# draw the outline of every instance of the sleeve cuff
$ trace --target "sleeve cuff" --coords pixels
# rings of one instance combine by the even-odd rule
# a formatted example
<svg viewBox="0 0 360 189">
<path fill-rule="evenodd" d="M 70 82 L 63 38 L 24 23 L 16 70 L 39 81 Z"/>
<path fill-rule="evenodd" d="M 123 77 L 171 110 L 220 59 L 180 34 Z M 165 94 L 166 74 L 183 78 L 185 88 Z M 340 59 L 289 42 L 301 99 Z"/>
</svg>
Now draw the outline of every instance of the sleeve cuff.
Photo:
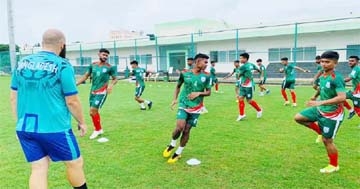
<svg viewBox="0 0 360 189">
<path fill-rule="evenodd" d="M 13 86 L 9 87 L 13 90 L 17 91 L 18 88 Z"/>
<path fill-rule="evenodd" d="M 79 91 L 74 91 L 72 92 L 64 93 L 65 96 L 71 96 L 79 93 L 77 92 Z"/>
</svg>

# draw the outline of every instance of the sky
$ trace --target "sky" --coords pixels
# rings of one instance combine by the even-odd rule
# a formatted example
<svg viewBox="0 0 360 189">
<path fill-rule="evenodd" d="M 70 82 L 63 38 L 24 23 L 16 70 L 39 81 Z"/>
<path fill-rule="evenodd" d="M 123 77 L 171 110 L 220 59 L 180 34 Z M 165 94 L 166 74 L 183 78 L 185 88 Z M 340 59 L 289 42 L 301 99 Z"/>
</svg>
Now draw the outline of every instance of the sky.
<svg viewBox="0 0 360 189">
<path fill-rule="evenodd" d="M 224 21 L 231 25 L 242 27 L 243 26 L 269 25 L 283 23 L 293 23 L 301 21 L 316 20 L 347 17 L 360 16 L 360 0 L 248 0 L 147 0 L 33 0 L 29 1 L 25 0 L 12 0 L 15 30 L 15 39 L 16 43 L 21 45 L 26 44 L 32 45 L 41 41 L 41 36 L 44 31 L 49 28 L 57 28 L 61 30 L 65 33 L 68 43 L 78 41 L 87 42 L 91 42 L 108 40 L 110 30 L 124 29 L 132 31 L 144 31 L 144 33 L 154 33 L 154 25 L 166 22 L 178 21 L 196 18 L 204 18 L 212 20 Z M 0 0 L 0 44 L 3 43 L 7 44 L 9 40 L 8 29 L 7 0 Z"/>
</svg>

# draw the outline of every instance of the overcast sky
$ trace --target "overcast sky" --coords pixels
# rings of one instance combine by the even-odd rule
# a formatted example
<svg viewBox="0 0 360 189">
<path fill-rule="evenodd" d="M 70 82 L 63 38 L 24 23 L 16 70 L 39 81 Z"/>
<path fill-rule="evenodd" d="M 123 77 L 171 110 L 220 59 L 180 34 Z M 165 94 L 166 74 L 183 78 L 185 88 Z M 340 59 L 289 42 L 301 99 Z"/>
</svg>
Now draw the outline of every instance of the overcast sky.
<svg viewBox="0 0 360 189">
<path fill-rule="evenodd" d="M 360 0 L 125 0 L 13 0 L 13 4 L 15 31 L 15 39 L 17 44 L 33 44 L 41 41 L 41 35 L 47 28 L 54 27 L 63 30 L 67 37 L 67 42 L 81 41 L 88 42 L 107 40 L 110 30 L 122 29 L 133 30 L 137 31 L 142 30 L 146 33 L 150 33 L 154 31 L 154 25 L 165 22 L 184 20 L 194 18 L 205 18 L 215 20 L 223 20 L 232 25 L 243 26 L 263 24 L 290 23 L 303 20 L 336 18 L 341 17 L 360 16 Z M 0 43 L 8 43 L 7 4 L 7 0 L 0 0 Z"/>
</svg>

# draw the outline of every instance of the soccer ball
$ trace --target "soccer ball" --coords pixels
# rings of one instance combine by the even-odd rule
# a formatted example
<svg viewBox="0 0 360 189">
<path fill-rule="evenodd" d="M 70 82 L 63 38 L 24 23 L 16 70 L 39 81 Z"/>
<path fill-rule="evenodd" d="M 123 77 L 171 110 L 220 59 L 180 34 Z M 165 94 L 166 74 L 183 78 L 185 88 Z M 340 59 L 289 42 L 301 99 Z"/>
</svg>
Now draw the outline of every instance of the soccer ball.
<svg viewBox="0 0 360 189">
<path fill-rule="evenodd" d="M 283 73 L 284 72 L 284 68 L 280 68 L 279 71 L 281 73 Z"/>
</svg>

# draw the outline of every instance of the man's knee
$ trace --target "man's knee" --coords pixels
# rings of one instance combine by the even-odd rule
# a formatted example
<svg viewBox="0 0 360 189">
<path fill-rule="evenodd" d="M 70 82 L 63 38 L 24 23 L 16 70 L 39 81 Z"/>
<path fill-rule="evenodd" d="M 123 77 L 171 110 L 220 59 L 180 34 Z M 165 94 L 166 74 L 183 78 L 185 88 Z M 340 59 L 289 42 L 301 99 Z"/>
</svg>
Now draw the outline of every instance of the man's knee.
<svg viewBox="0 0 360 189">
<path fill-rule="evenodd" d="M 80 157 L 74 160 L 68 161 L 65 162 L 66 167 L 72 169 L 81 169 L 83 168 L 83 164 L 84 164 L 82 156 L 80 156 Z"/>
<path fill-rule="evenodd" d="M 47 155 L 46 157 L 44 157 L 39 160 L 32 162 L 31 161 L 31 165 L 32 171 L 40 171 L 45 172 L 43 171 L 47 172 L 49 165 L 50 161 Z"/>
<path fill-rule="evenodd" d="M 89 110 L 90 116 L 92 116 L 98 114 L 98 109 L 94 108 L 90 108 L 90 112 Z"/>
</svg>

